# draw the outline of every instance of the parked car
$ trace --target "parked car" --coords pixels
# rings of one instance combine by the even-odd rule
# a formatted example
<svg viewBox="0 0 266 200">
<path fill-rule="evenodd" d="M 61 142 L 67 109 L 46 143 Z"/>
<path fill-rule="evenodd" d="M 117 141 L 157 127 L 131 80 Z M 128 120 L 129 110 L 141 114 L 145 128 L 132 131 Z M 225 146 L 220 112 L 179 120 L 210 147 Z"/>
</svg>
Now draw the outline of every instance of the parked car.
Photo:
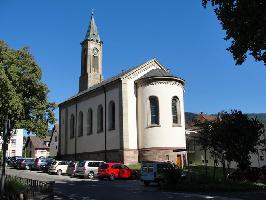
<svg viewBox="0 0 266 200">
<path fill-rule="evenodd" d="M 53 174 L 57 173 L 55 174 L 59 175 L 66 174 L 68 165 L 69 163 L 69 161 L 53 161 L 51 164 L 50 168 L 48 169 L 48 173 Z"/>
<path fill-rule="evenodd" d="M 20 169 L 30 169 L 30 165 L 34 164 L 35 159 L 33 158 L 26 158 L 18 160 L 18 163 L 17 168 Z"/>
<path fill-rule="evenodd" d="M 133 170 L 132 170 L 127 166 L 121 163 L 104 163 L 99 166 L 98 174 L 97 175 L 99 179 L 108 178 L 109 180 L 113 180 L 119 178 L 125 179 L 132 178 L 133 174 Z"/>
<path fill-rule="evenodd" d="M 46 173 L 48 173 L 48 171 L 51 165 L 55 160 L 56 159 L 51 158 L 47 158 L 46 162 L 43 166 L 42 164 L 40 168 L 41 170 L 42 171 Z"/>
<path fill-rule="evenodd" d="M 34 162 L 34 165 L 32 166 L 31 167 L 32 170 L 41 170 L 44 164 L 45 165 L 46 165 L 48 160 L 47 158 L 43 157 L 38 157 L 40 158 L 36 158 Z"/>
<path fill-rule="evenodd" d="M 83 161 L 79 161 L 77 166 L 76 169 L 75 176 L 86 178 L 92 179 L 93 178 L 97 175 L 99 166 L 104 162 L 102 161 L 91 161 L 85 160 Z"/>
<path fill-rule="evenodd" d="M 165 173 L 168 171 L 175 171 L 176 169 L 175 165 L 174 164 L 170 162 L 156 161 L 143 161 L 141 164 L 141 178 L 140 176 L 141 181 L 143 181 L 145 186 L 148 186 L 151 182 L 160 183 L 160 182 L 165 180 Z M 180 178 L 182 175 L 183 174 L 180 174 Z"/>
<path fill-rule="evenodd" d="M 75 175 L 76 170 L 78 163 L 77 161 L 71 161 L 68 165 L 67 169 L 67 173 L 66 171 L 67 175 L 69 175 L 70 177 L 74 177 Z"/>
<path fill-rule="evenodd" d="M 17 162 L 20 158 L 21 159 L 23 158 L 20 156 L 14 156 L 10 158 L 9 166 L 12 167 L 16 168 L 17 164 Z"/>
</svg>

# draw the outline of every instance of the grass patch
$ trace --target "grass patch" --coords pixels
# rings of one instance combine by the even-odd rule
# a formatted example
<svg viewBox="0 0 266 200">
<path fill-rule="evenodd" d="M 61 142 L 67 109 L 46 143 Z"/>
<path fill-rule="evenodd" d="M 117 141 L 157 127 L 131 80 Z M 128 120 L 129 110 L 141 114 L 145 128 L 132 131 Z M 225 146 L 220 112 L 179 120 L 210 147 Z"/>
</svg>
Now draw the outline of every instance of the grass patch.
<svg viewBox="0 0 266 200">
<path fill-rule="evenodd" d="M 197 179 L 197 177 L 201 178 L 204 177 L 208 179 L 222 180 L 223 178 L 223 168 L 219 167 L 215 168 L 215 179 L 214 176 L 214 167 L 208 166 L 207 169 L 207 178 L 206 175 L 205 166 L 204 166 L 198 165 L 200 166 L 190 166 L 189 169 L 189 173 L 188 173 L 193 179 L 193 177 Z M 188 171 L 188 168 L 186 168 L 185 171 Z"/>
<path fill-rule="evenodd" d="M 140 170 L 141 166 L 141 164 L 140 163 L 137 163 L 133 164 L 129 164 L 128 167 L 133 170 Z"/>
</svg>

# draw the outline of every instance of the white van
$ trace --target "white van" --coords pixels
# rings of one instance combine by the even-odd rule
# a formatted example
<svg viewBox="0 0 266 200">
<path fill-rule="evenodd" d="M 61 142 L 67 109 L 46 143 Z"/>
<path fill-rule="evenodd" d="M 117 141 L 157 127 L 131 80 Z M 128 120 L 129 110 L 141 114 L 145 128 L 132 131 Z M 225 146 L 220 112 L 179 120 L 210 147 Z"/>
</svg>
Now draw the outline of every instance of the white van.
<svg viewBox="0 0 266 200">
<path fill-rule="evenodd" d="M 174 164 L 170 162 L 156 161 L 143 161 L 141 164 L 141 181 L 143 181 L 145 186 L 147 186 L 152 182 L 159 183 L 164 180 L 164 170 L 171 169 L 175 168 Z"/>
<path fill-rule="evenodd" d="M 65 174 L 67 171 L 68 163 L 70 162 L 66 161 L 53 161 L 49 169 L 48 168 L 48 173 L 55 173 L 59 175 Z"/>
<path fill-rule="evenodd" d="M 105 162 L 103 161 L 91 161 L 86 160 L 82 161 L 79 161 L 77 166 L 76 169 L 75 176 L 86 178 L 92 179 L 93 178 L 97 175 L 99 166 L 103 163 Z"/>
</svg>

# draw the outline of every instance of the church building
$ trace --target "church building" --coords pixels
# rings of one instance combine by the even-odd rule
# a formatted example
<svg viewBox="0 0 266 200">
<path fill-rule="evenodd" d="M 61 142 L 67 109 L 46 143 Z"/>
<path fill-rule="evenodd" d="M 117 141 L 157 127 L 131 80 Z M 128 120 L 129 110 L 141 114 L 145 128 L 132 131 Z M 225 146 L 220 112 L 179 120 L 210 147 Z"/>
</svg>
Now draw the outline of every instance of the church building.
<svg viewBox="0 0 266 200">
<path fill-rule="evenodd" d="M 106 80 L 103 80 L 102 71 L 102 60 L 103 44 L 98 32 L 93 14 L 92 13 L 86 37 L 81 43 L 81 74 L 79 80 L 79 91 L 75 96 L 71 97 L 59 105 L 59 120 L 60 128 L 58 153 L 63 159 L 76 160 L 99 160 L 121 162 L 128 164 L 135 163 L 145 160 L 167 160 L 175 162 L 180 166 L 184 165 L 186 158 L 185 124 L 184 107 L 184 80 L 171 74 L 158 60 L 152 59 L 142 64 L 121 73 Z"/>
</svg>

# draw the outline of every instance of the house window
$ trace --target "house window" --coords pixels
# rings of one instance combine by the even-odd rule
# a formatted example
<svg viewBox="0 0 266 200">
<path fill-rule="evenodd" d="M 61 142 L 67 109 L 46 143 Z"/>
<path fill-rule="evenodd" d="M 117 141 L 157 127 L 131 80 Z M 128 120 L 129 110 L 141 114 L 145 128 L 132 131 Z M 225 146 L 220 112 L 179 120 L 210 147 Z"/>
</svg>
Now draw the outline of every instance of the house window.
<svg viewBox="0 0 266 200">
<path fill-rule="evenodd" d="M 159 102 L 157 97 L 155 96 L 151 96 L 149 97 L 150 109 L 150 125 L 159 125 Z"/>
<path fill-rule="evenodd" d="M 55 136 L 55 142 L 57 142 L 57 136 Z"/>
<path fill-rule="evenodd" d="M 16 139 L 11 139 L 11 145 L 14 146 L 16 145 Z"/>
<path fill-rule="evenodd" d="M 83 112 L 81 111 L 79 112 L 78 123 L 79 121 L 78 130 L 78 135 L 79 137 L 83 136 Z"/>
<path fill-rule="evenodd" d="M 75 132 L 75 119 L 74 115 L 71 115 L 70 122 L 70 138 L 74 138 Z"/>
<path fill-rule="evenodd" d="M 115 104 L 112 100 L 109 104 L 109 130 L 114 130 L 115 128 Z"/>
<path fill-rule="evenodd" d="M 180 125 L 181 123 L 181 116 L 180 105 L 180 101 L 178 97 L 174 96 L 172 99 L 172 121 L 174 125 Z"/>
<path fill-rule="evenodd" d="M 103 109 L 102 105 L 99 105 L 97 111 L 97 132 L 102 132 L 103 130 Z"/>
<path fill-rule="evenodd" d="M 92 109 L 89 109 L 87 115 L 87 134 L 89 135 L 93 133 L 93 113 Z"/>
<path fill-rule="evenodd" d="M 12 150 L 11 152 L 11 156 L 16 156 L 16 150 Z"/>
</svg>

